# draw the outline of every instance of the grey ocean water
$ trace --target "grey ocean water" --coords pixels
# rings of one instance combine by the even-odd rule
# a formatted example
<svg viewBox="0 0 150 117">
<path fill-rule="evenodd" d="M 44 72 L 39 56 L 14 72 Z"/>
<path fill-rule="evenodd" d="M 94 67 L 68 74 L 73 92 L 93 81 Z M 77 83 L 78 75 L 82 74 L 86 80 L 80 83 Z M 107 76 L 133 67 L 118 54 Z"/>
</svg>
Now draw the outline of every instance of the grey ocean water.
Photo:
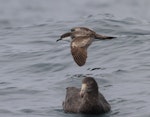
<svg viewBox="0 0 150 117">
<path fill-rule="evenodd" d="M 62 111 L 62 102 L 65 97 L 65 87 L 72 86 L 80 87 L 83 76 L 90 76 L 95 78 L 99 85 L 99 89 L 110 103 L 112 107 L 111 112 L 100 116 L 105 117 L 150 117 L 150 11 L 150 0 L 68 0 L 0 0 L 0 117 L 80 117 L 85 116 L 80 114 L 67 114 Z M 56 42 L 60 35 L 76 26 L 85 26 L 94 29 L 97 33 L 119 37 L 115 39 L 107 41 L 96 41 L 89 47 L 87 63 L 82 67 L 78 67 L 73 60 L 70 51 L 70 47 L 69 43 L 64 41 L 57 43 Z"/>
</svg>

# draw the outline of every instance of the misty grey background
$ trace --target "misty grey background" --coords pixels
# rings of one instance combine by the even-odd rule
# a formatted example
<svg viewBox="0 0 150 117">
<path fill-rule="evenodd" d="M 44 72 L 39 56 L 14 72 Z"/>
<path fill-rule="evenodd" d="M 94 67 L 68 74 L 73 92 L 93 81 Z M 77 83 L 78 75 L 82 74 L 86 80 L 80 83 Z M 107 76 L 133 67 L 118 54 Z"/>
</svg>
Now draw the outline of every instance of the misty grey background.
<svg viewBox="0 0 150 117">
<path fill-rule="evenodd" d="M 80 87 L 82 79 L 86 76 L 90 76 L 95 78 L 99 85 L 99 89 L 111 105 L 112 109 L 111 112 L 100 116 L 105 117 L 150 117 L 150 45 L 150 6 L 150 0 L 68 0 L 0 0 L 0 116 L 5 117 L 67 117 L 79 117 L 85 115 L 79 114 L 67 114 L 62 111 L 62 102 L 65 97 L 65 87 L 72 86 Z M 82 67 L 78 67 L 75 62 L 74 62 L 70 53 L 70 47 L 69 43 L 64 41 L 57 43 L 56 42 L 60 35 L 76 26 L 83 26 L 91 28 L 98 33 L 117 37 L 115 40 L 97 41 L 90 46 L 88 50 L 88 58 L 86 64 Z"/>
</svg>

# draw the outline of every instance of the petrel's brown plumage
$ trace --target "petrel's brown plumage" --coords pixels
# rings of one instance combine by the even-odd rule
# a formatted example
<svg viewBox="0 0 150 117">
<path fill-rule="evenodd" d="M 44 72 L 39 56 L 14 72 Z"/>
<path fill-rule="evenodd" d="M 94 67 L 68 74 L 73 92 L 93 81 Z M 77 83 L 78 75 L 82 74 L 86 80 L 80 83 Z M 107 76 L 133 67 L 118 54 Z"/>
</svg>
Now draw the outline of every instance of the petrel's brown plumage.
<svg viewBox="0 0 150 117">
<path fill-rule="evenodd" d="M 80 36 L 88 36 L 86 35 L 91 36 L 92 36 L 96 39 L 104 40 L 107 39 L 112 39 L 116 37 L 106 36 L 98 34 L 92 30 L 88 28 L 84 27 L 75 27 L 71 29 L 71 32 L 75 33 L 76 32 L 80 32 Z"/>
<path fill-rule="evenodd" d="M 71 45 L 71 52 L 75 62 L 80 66 L 84 65 L 86 61 L 87 55 L 87 50 L 88 46 L 92 43 L 93 40 L 92 37 L 86 36 L 82 36 L 84 37 L 76 37 L 76 38 L 72 40 Z"/>
<path fill-rule="evenodd" d="M 105 98 L 98 90 L 98 86 L 94 78 L 90 77 L 85 77 L 82 82 L 82 86 L 81 89 L 74 87 L 69 87 L 67 88 L 65 101 L 63 103 L 63 108 L 64 112 L 69 113 L 76 113 L 93 114 L 100 114 L 104 113 L 109 112 L 111 108 L 109 104 Z"/>
<path fill-rule="evenodd" d="M 105 36 L 98 34 L 92 30 L 85 27 L 74 27 L 76 28 L 72 28 L 71 31 L 72 32 L 68 32 L 62 35 L 61 35 L 60 39 L 57 40 L 57 41 L 65 39 L 63 38 L 71 37 L 72 41 L 70 46 L 71 48 L 71 52 L 74 60 L 79 66 L 83 66 L 86 62 L 87 54 L 87 49 L 91 43 L 92 43 L 94 39 L 99 39 L 103 40 L 108 39 L 112 39 L 116 37 Z"/>
</svg>

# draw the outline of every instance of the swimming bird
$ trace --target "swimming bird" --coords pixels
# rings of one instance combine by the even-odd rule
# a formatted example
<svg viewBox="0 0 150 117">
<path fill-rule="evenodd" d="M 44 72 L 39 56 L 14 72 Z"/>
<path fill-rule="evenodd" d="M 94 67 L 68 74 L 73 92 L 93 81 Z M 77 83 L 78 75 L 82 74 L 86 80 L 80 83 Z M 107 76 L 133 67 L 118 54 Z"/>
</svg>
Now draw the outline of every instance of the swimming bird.
<svg viewBox="0 0 150 117">
<path fill-rule="evenodd" d="M 65 33 L 60 36 L 60 37 L 61 38 L 56 41 L 65 40 L 67 38 L 71 38 L 72 42 L 71 40 L 71 46 L 70 44 L 71 50 L 71 52 L 74 60 L 79 66 L 83 66 L 86 62 L 87 54 L 87 48 L 90 46 L 94 39 L 101 39 L 99 40 L 112 39 L 116 37 L 114 37 L 106 36 L 98 34 L 92 30 L 88 28 L 84 27 L 74 27 L 76 28 L 72 28 L 70 32 Z"/>
<path fill-rule="evenodd" d="M 111 106 L 110 105 L 102 94 L 98 91 L 98 87 L 97 83 L 94 78 L 90 77 L 87 77 L 82 80 L 82 84 L 81 89 L 79 88 L 74 87 L 70 87 L 66 88 L 66 95 L 65 100 L 62 105 L 63 105 L 63 108 L 64 112 L 69 113 L 76 113 L 93 114 L 100 114 L 108 112 L 111 110 Z"/>
</svg>

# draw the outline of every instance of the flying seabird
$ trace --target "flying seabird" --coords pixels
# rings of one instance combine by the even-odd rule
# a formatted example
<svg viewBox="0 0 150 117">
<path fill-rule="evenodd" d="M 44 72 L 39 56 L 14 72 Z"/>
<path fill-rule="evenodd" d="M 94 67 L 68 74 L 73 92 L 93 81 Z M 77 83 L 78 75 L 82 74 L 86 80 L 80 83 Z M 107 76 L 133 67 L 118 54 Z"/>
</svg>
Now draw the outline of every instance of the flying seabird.
<svg viewBox="0 0 150 117">
<path fill-rule="evenodd" d="M 71 52 L 74 60 L 79 66 L 83 66 L 86 62 L 87 54 L 87 49 L 91 43 L 92 43 L 94 39 L 101 39 L 99 40 L 112 39 L 116 37 L 106 36 L 98 34 L 92 30 L 85 27 L 74 27 L 76 28 L 72 28 L 71 31 L 72 32 L 69 32 L 65 33 L 60 36 L 60 37 L 61 38 L 56 41 L 65 40 L 69 37 L 72 41 L 71 42 L 70 48 L 71 46 Z"/>
</svg>

